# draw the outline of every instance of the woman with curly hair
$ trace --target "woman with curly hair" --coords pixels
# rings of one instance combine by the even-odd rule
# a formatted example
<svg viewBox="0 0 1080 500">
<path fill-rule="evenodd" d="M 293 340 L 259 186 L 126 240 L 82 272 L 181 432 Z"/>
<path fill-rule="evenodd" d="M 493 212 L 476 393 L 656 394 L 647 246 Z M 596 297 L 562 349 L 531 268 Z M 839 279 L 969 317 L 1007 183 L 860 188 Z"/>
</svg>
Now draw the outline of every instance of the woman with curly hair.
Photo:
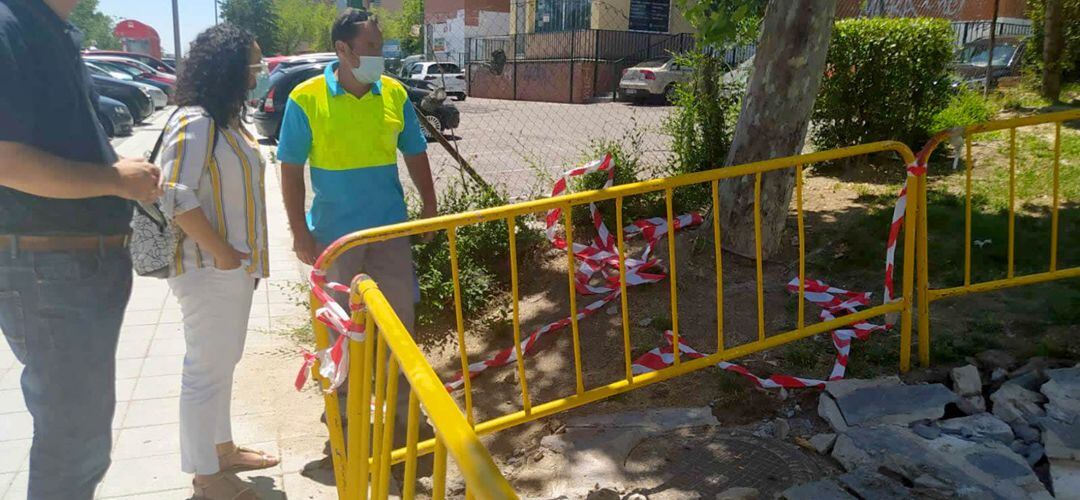
<svg viewBox="0 0 1080 500">
<path fill-rule="evenodd" d="M 259 279 L 268 276 L 268 254 L 264 184 L 264 166 L 254 137 L 243 127 L 241 116 L 247 92 L 255 87 L 257 76 L 265 70 L 259 47 L 249 33 L 225 23 L 203 31 L 192 44 L 180 72 L 176 97 L 179 108 L 166 123 L 161 160 L 163 189 L 162 210 L 181 229 L 167 282 L 181 305 L 186 344 L 180 401 L 181 470 L 194 474 L 195 497 L 214 500 L 258 498 L 234 472 L 259 469 L 275 466 L 280 460 L 265 453 L 234 445 L 231 434 L 230 408 L 234 369 L 242 356 L 253 295 Z"/>
</svg>

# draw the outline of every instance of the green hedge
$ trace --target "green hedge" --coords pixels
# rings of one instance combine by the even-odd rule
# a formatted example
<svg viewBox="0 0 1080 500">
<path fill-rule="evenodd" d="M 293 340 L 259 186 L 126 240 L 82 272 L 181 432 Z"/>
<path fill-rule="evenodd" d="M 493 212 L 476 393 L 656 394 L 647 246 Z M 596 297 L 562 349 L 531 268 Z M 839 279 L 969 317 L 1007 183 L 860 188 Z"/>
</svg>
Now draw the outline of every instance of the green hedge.
<svg viewBox="0 0 1080 500">
<path fill-rule="evenodd" d="M 815 106 L 813 117 L 815 128 L 812 140 L 819 149 L 829 149 L 888 139 L 899 140 L 917 149 L 932 131 L 932 118 L 948 105 L 950 97 L 949 67 L 954 55 L 954 34 L 948 21 L 940 19 L 859 19 L 843 20 L 836 23 L 828 53 L 826 71 Z"/>
</svg>

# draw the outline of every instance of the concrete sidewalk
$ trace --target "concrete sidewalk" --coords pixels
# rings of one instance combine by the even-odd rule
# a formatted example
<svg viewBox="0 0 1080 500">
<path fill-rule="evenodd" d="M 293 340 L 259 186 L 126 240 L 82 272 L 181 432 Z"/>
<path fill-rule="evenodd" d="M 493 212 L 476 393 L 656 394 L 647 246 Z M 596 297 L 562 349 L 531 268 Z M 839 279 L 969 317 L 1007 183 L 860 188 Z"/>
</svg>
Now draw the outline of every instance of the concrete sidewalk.
<svg viewBox="0 0 1080 500">
<path fill-rule="evenodd" d="M 261 283 L 255 295 L 244 358 L 237 369 L 232 408 L 234 441 L 282 456 L 281 466 L 244 475 L 253 482 L 263 499 L 335 498 L 335 488 L 299 475 L 305 465 L 321 458 L 326 431 L 319 421 L 323 400 L 313 388 L 298 394 L 291 386 L 300 362 L 298 341 L 287 333 L 306 321 L 306 311 L 296 303 L 299 294 L 290 291 L 305 279 L 306 268 L 294 258 L 275 165 L 269 163 L 266 185 L 272 278 Z M 137 277 L 122 329 L 117 356 L 117 404 L 113 427 L 113 464 L 97 492 L 97 498 L 182 499 L 191 496 L 191 476 L 180 472 L 178 414 L 181 366 L 185 349 L 179 306 L 163 280 Z M 19 383 L 22 368 L 5 342 L 0 342 L 0 499 L 24 499 L 26 495 L 28 456 L 33 431 L 31 418 L 25 407 Z M 113 141 L 121 156 L 138 156 L 151 149 L 169 113 L 163 111 L 131 137 Z M 262 147 L 265 157 L 271 148 Z"/>
</svg>

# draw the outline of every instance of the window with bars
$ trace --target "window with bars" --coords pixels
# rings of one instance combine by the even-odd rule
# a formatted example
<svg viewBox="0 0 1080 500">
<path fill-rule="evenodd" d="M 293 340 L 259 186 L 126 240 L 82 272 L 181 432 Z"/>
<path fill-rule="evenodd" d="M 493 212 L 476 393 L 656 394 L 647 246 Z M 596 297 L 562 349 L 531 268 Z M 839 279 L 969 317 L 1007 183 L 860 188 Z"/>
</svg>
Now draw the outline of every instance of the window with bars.
<svg viewBox="0 0 1080 500">
<path fill-rule="evenodd" d="M 556 32 L 585 29 L 590 28 L 591 12 L 591 0 L 536 0 L 536 24 L 535 31 L 539 33 L 544 32 Z"/>
</svg>

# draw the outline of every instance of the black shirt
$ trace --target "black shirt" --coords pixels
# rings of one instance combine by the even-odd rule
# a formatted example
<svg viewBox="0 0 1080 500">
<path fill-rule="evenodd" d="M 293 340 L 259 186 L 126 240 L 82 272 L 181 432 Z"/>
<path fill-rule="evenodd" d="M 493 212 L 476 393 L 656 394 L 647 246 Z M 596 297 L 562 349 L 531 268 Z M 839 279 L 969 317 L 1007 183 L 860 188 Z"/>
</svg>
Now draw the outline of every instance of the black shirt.
<svg viewBox="0 0 1080 500">
<path fill-rule="evenodd" d="M 0 141 L 19 142 L 66 159 L 93 163 L 86 168 L 110 168 L 117 158 L 96 116 L 96 96 L 90 88 L 88 75 L 74 39 L 82 34 L 60 18 L 40 0 L 0 0 Z M 73 200 L 48 199 L 0 186 L 0 234 L 45 235 L 58 234 L 109 235 L 128 233 L 132 211 L 129 202 L 115 197 L 103 197 Z"/>
</svg>

